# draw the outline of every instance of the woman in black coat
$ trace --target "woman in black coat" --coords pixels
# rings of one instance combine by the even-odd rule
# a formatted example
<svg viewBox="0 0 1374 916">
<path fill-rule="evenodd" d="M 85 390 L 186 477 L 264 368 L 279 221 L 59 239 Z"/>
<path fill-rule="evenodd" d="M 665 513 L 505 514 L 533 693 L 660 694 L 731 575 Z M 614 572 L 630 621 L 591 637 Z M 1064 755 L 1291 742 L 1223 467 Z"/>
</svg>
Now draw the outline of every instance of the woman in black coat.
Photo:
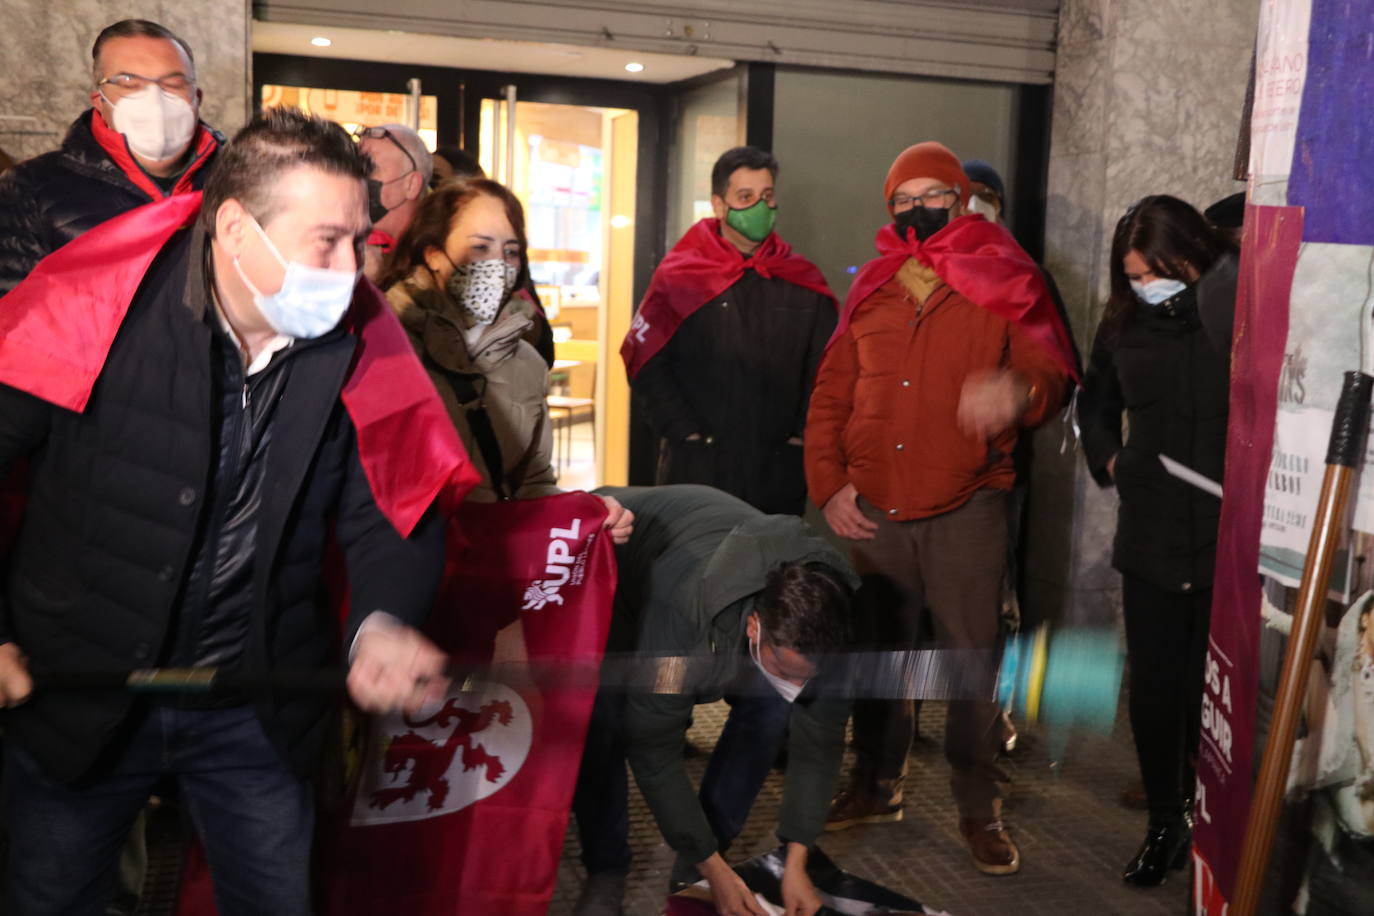
<svg viewBox="0 0 1374 916">
<path fill-rule="evenodd" d="M 1171 474 L 1163 460 L 1170 459 L 1218 483 L 1223 477 L 1236 254 L 1233 245 L 1188 204 L 1170 196 L 1150 196 L 1131 207 L 1116 226 L 1111 255 L 1111 295 L 1096 336 L 1078 407 L 1083 447 L 1090 471 L 1102 486 L 1115 485 L 1121 498 L 1112 564 L 1123 576 L 1123 604 L 1129 666 L 1129 711 L 1150 813 L 1146 841 L 1122 874 L 1126 883 L 1153 887 L 1186 863 L 1191 830 L 1191 813 L 1220 498 Z M 1123 438 L 1123 412 L 1129 434 Z"/>
</svg>

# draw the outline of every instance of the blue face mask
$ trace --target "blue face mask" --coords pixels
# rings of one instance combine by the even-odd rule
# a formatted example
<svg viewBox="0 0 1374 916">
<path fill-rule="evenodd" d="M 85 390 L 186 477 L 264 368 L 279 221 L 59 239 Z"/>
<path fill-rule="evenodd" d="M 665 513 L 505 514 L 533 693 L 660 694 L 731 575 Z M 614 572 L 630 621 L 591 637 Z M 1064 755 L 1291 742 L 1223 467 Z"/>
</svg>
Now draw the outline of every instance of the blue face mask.
<svg viewBox="0 0 1374 916">
<path fill-rule="evenodd" d="M 240 277 L 253 296 L 254 303 L 269 325 L 280 334 L 293 338 L 306 339 L 322 336 L 337 326 L 351 303 L 354 289 L 361 271 L 343 271 L 312 267 L 284 258 L 253 216 L 246 214 L 268 249 L 286 271 L 280 290 L 269 295 L 261 294 L 247 277 L 235 256 L 233 263 Z"/>
<path fill-rule="evenodd" d="M 1158 278 L 1147 283 L 1136 281 L 1130 283 L 1132 289 L 1140 300 L 1149 305 L 1157 305 L 1173 297 L 1187 288 L 1187 284 L 1180 280 L 1169 278 Z"/>
</svg>

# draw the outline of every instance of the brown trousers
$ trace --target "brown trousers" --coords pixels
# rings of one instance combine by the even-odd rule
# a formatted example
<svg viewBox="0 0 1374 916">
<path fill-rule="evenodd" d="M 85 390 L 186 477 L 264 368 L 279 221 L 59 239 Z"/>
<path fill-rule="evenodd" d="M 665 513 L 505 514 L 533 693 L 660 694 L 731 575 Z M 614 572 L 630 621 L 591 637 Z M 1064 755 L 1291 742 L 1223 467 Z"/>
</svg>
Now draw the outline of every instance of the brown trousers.
<svg viewBox="0 0 1374 916">
<path fill-rule="evenodd" d="M 861 499 L 859 508 L 879 527 L 873 540 L 852 543 L 852 559 L 863 582 L 857 601 L 861 629 L 872 649 L 902 649 L 940 647 L 999 650 L 1002 578 L 1006 561 L 1008 492 L 984 488 L 961 507 L 937 517 L 910 521 L 888 521 L 880 510 Z M 1007 778 L 996 763 L 1002 737 L 996 702 L 953 701 L 948 704 L 944 750 L 951 769 L 951 789 L 961 817 L 988 818 L 999 816 L 1000 784 Z M 867 791 L 900 787 L 915 729 L 915 711 L 911 700 L 856 700 L 853 711 L 854 743 L 857 755 L 853 781 L 856 789 Z"/>
</svg>

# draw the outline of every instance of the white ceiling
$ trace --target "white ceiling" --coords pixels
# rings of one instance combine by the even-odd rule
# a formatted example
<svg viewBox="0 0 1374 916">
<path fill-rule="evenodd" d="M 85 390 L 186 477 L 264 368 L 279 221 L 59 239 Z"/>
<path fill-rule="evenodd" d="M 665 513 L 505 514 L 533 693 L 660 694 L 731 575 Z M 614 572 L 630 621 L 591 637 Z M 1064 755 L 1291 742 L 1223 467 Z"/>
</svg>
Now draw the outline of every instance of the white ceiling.
<svg viewBox="0 0 1374 916">
<path fill-rule="evenodd" d="M 733 66 L 734 61 L 727 59 L 631 51 L 562 44 L 469 38 L 327 26 L 254 21 L 252 47 L 257 52 L 451 67 L 455 68 L 625 80 L 650 83 L 668 83 Z M 327 37 L 333 44 L 322 48 L 310 44 L 313 37 Z M 644 65 L 643 72 L 629 73 L 624 66 L 632 61 Z"/>
</svg>

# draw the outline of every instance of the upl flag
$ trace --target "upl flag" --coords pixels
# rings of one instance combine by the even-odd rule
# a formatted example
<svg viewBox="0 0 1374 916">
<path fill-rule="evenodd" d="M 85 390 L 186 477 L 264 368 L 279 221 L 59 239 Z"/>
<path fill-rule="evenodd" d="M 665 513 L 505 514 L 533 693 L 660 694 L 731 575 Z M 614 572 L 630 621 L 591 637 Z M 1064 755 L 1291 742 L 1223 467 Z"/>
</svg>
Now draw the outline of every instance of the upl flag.
<svg viewBox="0 0 1374 916">
<path fill-rule="evenodd" d="M 544 916 L 552 895 L 596 684 L 556 690 L 521 683 L 460 683 L 440 702 L 414 716 L 374 717 L 368 721 L 356 791 L 338 812 L 321 814 L 317 825 L 315 859 L 316 911 L 327 916 L 457 916 Z M 451 526 L 449 564 L 440 598 L 426 630 L 432 639 L 461 662 L 482 663 L 490 658 L 497 632 L 515 620 L 522 621 L 525 652 L 532 662 L 584 672 L 601 661 L 617 577 L 613 547 L 602 527 L 607 514 L 601 501 L 585 493 L 568 493 L 534 500 L 489 504 L 464 503 Z M 196 846 L 187 859 L 179 902 L 181 916 L 203 916 L 214 912 L 204 855 Z"/>
<path fill-rule="evenodd" d="M 485 916 L 543 916 L 552 896 L 595 685 L 564 689 L 539 688 L 531 684 L 486 682 L 457 685 L 443 702 L 412 717 L 400 715 L 373 719 L 354 803 L 337 830 L 322 820 L 318 855 L 320 911 L 335 916 L 478 914 Z M 462 659 L 486 660 L 497 630 L 517 619 L 522 620 L 525 649 L 530 661 L 595 665 L 600 660 L 608 632 L 616 578 L 613 546 L 602 528 L 606 513 L 600 500 L 585 493 L 568 493 L 536 500 L 464 505 L 456 521 L 469 543 L 453 554 L 443 596 L 428 630 L 441 647 Z"/>
</svg>

